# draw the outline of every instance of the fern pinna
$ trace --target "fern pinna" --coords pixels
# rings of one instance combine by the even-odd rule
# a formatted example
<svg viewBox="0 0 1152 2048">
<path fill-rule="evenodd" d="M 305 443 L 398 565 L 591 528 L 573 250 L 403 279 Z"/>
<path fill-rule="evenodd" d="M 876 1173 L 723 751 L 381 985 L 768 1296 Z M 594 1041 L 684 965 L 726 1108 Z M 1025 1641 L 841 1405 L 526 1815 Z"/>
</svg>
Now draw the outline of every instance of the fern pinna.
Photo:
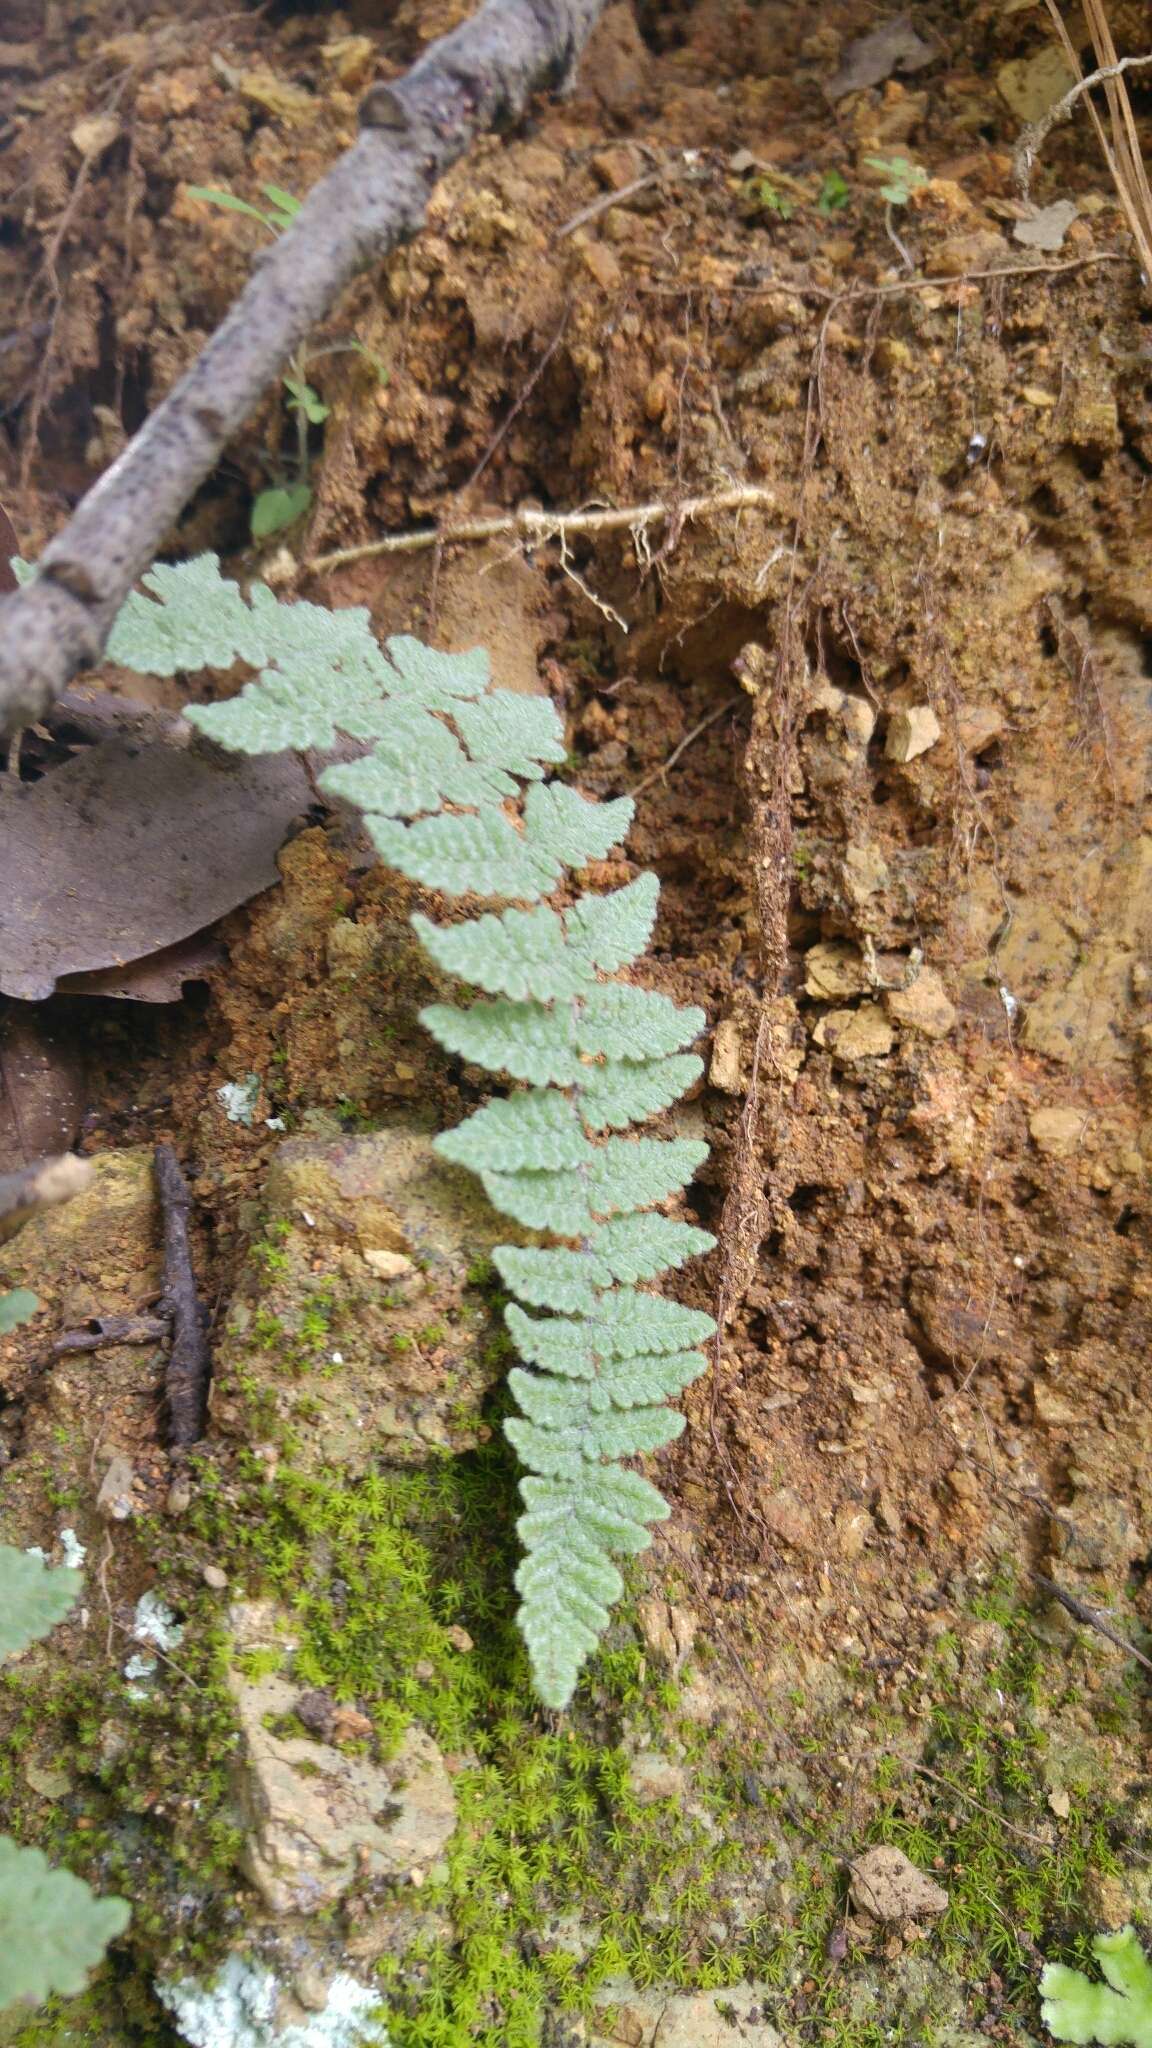
<svg viewBox="0 0 1152 2048">
<path fill-rule="evenodd" d="M 623 1586 L 612 1556 L 641 1551 L 667 1507 L 655 1486 L 621 1462 L 673 1440 L 684 1419 L 665 1404 L 701 1373 L 712 1319 L 638 1286 L 712 1246 L 710 1235 L 658 1212 L 700 1166 L 708 1147 L 688 1140 L 620 1134 L 672 1105 L 701 1071 L 689 1046 L 705 1024 L 702 1012 L 613 978 L 647 950 L 659 886 L 650 873 L 609 894 L 569 897 L 566 875 L 608 855 L 630 829 L 631 800 L 594 804 L 545 774 L 566 759 L 560 720 L 550 700 L 490 688 L 486 653 L 440 654 L 403 635 L 378 646 L 366 610 L 283 603 L 258 584 L 246 597 L 209 555 L 177 567 L 156 567 L 119 617 L 109 652 L 123 665 L 158 673 L 245 660 L 260 672 L 234 700 L 188 710 L 189 719 L 224 747 L 252 753 L 332 748 L 337 732 L 371 744 L 361 758 L 326 768 L 320 787 L 359 808 L 382 860 L 441 895 L 502 900 L 511 906 L 446 926 L 419 915 L 412 922 L 431 960 L 481 993 L 466 1005 L 432 1004 L 422 1021 L 446 1049 L 517 1084 L 436 1141 L 441 1154 L 476 1171 L 496 1209 L 548 1242 L 500 1247 L 494 1262 L 513 1296 L 505 1318 L 523 1363 L 509 1378 L 521 1415 L 505 1425 L 523 1465 L 519 1620 L 542 1701 L 563 1708 Z"/>
</svg>

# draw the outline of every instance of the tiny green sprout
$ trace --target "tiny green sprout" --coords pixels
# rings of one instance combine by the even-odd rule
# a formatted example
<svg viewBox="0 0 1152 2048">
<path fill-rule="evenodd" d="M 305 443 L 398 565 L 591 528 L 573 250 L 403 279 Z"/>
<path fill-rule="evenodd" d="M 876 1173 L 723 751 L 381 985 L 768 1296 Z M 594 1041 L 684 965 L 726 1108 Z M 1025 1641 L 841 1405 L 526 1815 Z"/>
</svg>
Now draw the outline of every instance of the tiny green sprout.
<svg viewBox="0 0 1152 2048">
<path fill-rule="evenodd" d="M 829 170 L 823 176 L 816 203 L 818 212 L 824 217 L 828 217 L 841 210 L 848 204 L 850 196 L 848 184 L 840 172 L 836 170 Z"/>
<path fill-rule="evenodd" d="M 222 188 L 192 186 L 187 188 L 188 196 L 257 220 L 273 234 L 279 234 L 289 225 L 300 209 L 302 202 L 275 184 L 263 184 L 260 188 L 269 203 L 268 210 L 259 207 Z"/>
<path fill-rule="evenodd" d="M 785 221 L 790 220 L 796 211 L 795 202 L 786 197 L 776 182 L 766 174 L 750 179 L 745 188 L 746 195 L 752 204 L 761 211 L 774 215 Z"/>
<path fill-rule="evenodd" d="M 885 175 L 886 182 L 879 187 L 881 195 L 891 206 L 906 206 L 913 193 L 923 188 L 929 181 L 929 174 L 924 168 L 901 155 L 890 157 L 869 156 L 864 159 L 867 164 Z"/>
<path fill-rule="evenodd" d="M 1097 1936 L 1091 1945 L 1107 1983 L 1094 1982 L 1078 1971 L 1059 1964 L 1046 1964 L 1040 1979 L 1043 2021 L 1056 2040 L 1077 2044 L 1097 2043 L 1109 2048 L 1128 2043 L 1128 2048 L 1152 2048 L 1152 1968 L 1130 1924 L 1119 1931 Z"/>
</svg>

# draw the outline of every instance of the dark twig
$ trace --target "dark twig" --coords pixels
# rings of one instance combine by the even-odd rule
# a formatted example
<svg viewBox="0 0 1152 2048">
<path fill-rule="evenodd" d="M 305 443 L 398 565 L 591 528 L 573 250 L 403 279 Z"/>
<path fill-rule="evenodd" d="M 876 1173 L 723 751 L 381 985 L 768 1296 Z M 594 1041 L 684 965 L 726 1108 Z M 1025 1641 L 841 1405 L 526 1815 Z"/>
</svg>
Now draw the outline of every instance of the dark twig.
<svg viewBox="0 0 1152 2048">
<path fill-rule="evenodd" d="M 112 623 L 137 578 L 155 556 L 188 500 L 296 349 L 354 275 L 420 230 L 435 183 L 478 134 L 521 117 L 533 92 L 566 81 L 605 0 L 485 0 L 477 14 L 427 49 L 403 79 L 372 87 L 361 108 L 361 135 L 314 188 L 291 225 L 259 258 L 246 288 L 203 352 L 48 546 L 35 581 L 0 602 L 0 732 L 36 721 L 77 670 L 98 661 Z"/>
<path fill-rule="evenodd" d="M 210 1359 L 207 1337 L 207 1319 L 197 1292 L 192 1265 L 188 1228 L 191 1193 L 172 1147 L 161 1143 L 155 1147 L 155 1169 L 164 1225 L 164 1289 L 161 1306 L 171 1326 L 171 1342 L 165 1378 L 171 1444 L 176 1449 L 188 1448 L 202 1437 L 206 1418 Z"/>
<path fill-rule="evenodd" d="M 54 1355 L 89 1352 L 115 1344 L 141 1345 L 160 1342 L 168 1332 L 168 1322 L 153 1316 L 112 1316 L 92 1319 L 83 1327 L 65 1332 L 51 1344 Z"/>
<path fill-rule="evenodd" d="M 1034 1582 L 1065 1608 L 1072 1617 L 1083 1625 L 1091 1628 L 1135 1660 L 1152 1673 L 1152 1660 L 1134 1646 L 1122 1632 L 1116 1628 L 1106 1613 L 1087 1604 L 1038 1572 L 1032 1572 Z"/>
</svg>

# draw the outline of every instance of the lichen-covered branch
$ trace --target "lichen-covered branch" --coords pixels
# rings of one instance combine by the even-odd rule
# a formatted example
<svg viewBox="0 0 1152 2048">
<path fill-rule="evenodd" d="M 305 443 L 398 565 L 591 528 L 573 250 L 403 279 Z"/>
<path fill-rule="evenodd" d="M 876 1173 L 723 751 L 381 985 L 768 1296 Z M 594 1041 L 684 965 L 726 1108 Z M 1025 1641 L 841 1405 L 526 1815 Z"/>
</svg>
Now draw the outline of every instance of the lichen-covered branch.
<svg viewBox="0 0 1152 2048">
<path fill-rule="evenodd" d="M 430 47 L 402 80 L 372 88 L 362 106 L 360 137 L 312 191 L 290 228 L 261 256 L 244 291 L 201 355 L 85 498 L 43 556 L 36 580 L 0 601 L 0 732 L 7 734 L 38 718 L 80 668 L 97 662 L 112 622 L 136 579 L 156 554 L 181 510 L 303 338 L 327 312 L 351 277 L 420 229 L 435 182 L 480 133 L 520 116 L 533 90 L 564 82 L 606 0 L 485 0 L 476 16 Z"/>
</svg>

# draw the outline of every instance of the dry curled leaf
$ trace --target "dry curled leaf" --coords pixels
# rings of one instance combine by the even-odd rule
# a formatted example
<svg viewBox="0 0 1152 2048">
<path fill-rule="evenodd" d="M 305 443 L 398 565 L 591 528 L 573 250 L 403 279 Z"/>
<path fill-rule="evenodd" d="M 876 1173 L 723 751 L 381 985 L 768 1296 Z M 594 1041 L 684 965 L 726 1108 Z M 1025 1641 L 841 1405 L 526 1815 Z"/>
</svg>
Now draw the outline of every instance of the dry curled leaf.
<svg viewBox="0 0 1152 2048">
<path fill-rule="evenodd" d="M 305 813 L 313 800 L 306 769 L 291 753 L 220 764 L 178 742 L 144 744 L 117 738 L 96 745 L 30 785 L 0 776 L 0 869 L 6 881 L 0 907 L 0 991 L 35 1002 L 49 996 L 60 977 L 125 966 L 186 939 L 279 880 L 276 856 L 294 820 Z"/>
</svg>

